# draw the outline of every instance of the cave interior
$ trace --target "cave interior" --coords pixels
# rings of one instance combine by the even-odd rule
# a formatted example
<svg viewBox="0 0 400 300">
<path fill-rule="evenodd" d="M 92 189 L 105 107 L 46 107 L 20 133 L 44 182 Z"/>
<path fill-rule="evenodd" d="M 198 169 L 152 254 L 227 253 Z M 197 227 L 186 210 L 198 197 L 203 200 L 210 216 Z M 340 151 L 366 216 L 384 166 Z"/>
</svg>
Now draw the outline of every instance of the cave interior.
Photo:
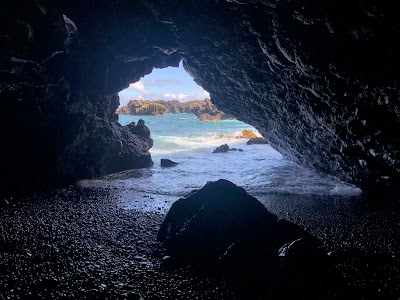
<svg viewBox="0 0 400 300">
<path fill-rule="evenodd" d="M 255 127 L 285 158 L 359 187 L 377 203 L 397 196 L 400 177 L 400 103 L 399 99 L 400 65 L 399 51 L 400 21 L 392 4 L 375 1 L 260 0 L 256 1 L 222 0 L 162 1 L 158 0 L 80 1 L 17 0 L 0 4 L 0 82 L 1 134 L 0 161 L 2 193 L 7 194 L 68 185 L 82 179 L 94 178 L 129 169 L 148 167 L 153 164 L 149 150 L 153 143 L 149 129 L 144 125 L 120 126 L 115 111 L 119 104 L 118 92 L 157 68 L 177 66 L 182 59 L 185 69 L 196 82 L 210 93 L 213 103 L 222 110 Z"/>
</svg>

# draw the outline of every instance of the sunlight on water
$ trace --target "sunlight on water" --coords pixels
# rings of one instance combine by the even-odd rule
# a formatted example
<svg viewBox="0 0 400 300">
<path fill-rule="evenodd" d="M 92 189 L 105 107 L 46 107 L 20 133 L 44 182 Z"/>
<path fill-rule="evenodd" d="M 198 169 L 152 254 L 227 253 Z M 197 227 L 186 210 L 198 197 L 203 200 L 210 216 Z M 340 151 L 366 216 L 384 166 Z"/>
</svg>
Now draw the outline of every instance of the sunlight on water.
<svg viewBox="0 0 400 300">
<path fill-rule="evenodd" d="M 269 145 L 246 145 L 247 140 L 234 138 L 245 129 L 257 130 L 246 124 L 235 120 L 212 123 L 198 121 L 194 115 L 188 114 L 171 114 L 163 116 L 140 116 L 151 130 L 154 141 L 154 146 L 151 150 L 154 166 L 146 169 L 134 170 L 111 175 L 99 180 L 81 181 L 81 185 L 97 185 L 115 187 L 122 186 L 126 189 L 133 191 L 168 196 L 178 197 L 203 186 L 208 181 L 212 181 L 223 178 L 243 187 L 254 196 L 270 194 L 323 195 L 344 196 L 357 196 L 362 193 L 358 188 L 348 185 L 333 177 L 322 174 L 298 165 L 285 159 Z M 232 148 L 242 148 L 244 152 L 232 151 L 227 153 L 211 154 L 214 149 L 225 142 Z M 167 158 L 179 163 L 175 168 L 160 168 L 160 158 Z M 133 121 L 137 122 L 140 117 L 129 115 L 120 115 L 120 123 L 125 125 Z M 221 134 L 229 135 L 229 138 L 221 138 Z"/>
</svg>

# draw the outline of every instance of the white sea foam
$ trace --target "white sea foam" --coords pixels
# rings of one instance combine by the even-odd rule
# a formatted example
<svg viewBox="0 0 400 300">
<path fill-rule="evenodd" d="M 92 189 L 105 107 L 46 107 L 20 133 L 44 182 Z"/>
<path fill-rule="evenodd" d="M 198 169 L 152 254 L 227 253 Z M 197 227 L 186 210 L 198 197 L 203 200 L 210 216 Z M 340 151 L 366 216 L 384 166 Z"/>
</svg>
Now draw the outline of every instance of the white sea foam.
<svg viewBox="0 0 400 300">
<path fill-rule="evenodd" d="M 242 135 L 242 130 L 247 129 L 256 130 L 243 123 L 236 121 L 214 123 L 200 122 L 190 115 L 170 115 L 163 117 L 147 117 L 145 121 L 152 131 L 154 142 L 154 148 L 150 150 L 155 164 L 152 168 L 132 171 L 116 174 L 100 180 L 83 182 L 86 186 L 92 184 L 104 187 L 123 186 L 125 190 L 158 195 L 175 199 L 184 195 L 194 189 L 198 189 L 208 182 L 223 178 L 245 188 L 248 192 L 257 197 L 274 194 L 310 195 L 315 195 L 327 197 L 352 197 L 361 195 L 361 191 L 355 187 L 344 183 L 336 178 L 319 173 L 284 159 L 278 152 L 268 145 L 246 145 L 247 139 L 240 139 L 234 138 Z M 212 154 L 212 150 L 225 143 L 231 147 L 242 148 L 244 152 L 234 151 L 218 154 Z M 167 158 L 179 163 L 176 167 L 161 169 L 160 164 L 160 158 Z M 230 136 L 221 139 L 221 133 Z M 126 123 L 136 120 L 127 118 Z"/>
<path fill-rule="evenodd" d="M 350 185 L 340 184 L 342 185 L 336 185 L 330 192 L 331 195 L 350 196 L 361 196 L 362 194 L 362 190 L 354 186 Z"/>
<path fill-rule="evenodd" d="M 271 194 L 280 194 L 284 195 L 288 194 L 295 195 L 314 195 L 321 196 L 328 195 L 332 196 L 349 197 L 356 197 L 361 196 L 362 192 L 359 188 L 351 186 L 347 186 L 344 184 L 340 186 L 337 186 L 332 189 L 328 186 L 324 185 L 324 182 L 310 182 L 310 185 L 293 185 L 271 186 L 266 185 L 260 188 L 259 187 L 251 188 L 247 191 L 255 196 L 263 196 Z"/>
<path fill-rule="evenodd" d="M 165 142 L 175 145 L 175 147 L 167 148 L 163 147 L 156 147 L 149 151 L 153 154 L 169 154 L 187 151 L 193 151 L 201 149 L 208 149 L 213 147 L 217 147 L 225 143 L 231 145 L 229 146 L 234 146 L 241 143 L 241 140 L 233 137 L 231 138 L 221 138 L 221 134 L 211 133 L 206 133 L 199 136 L 159 136 L 158 138 L 163 140 Z M 236 136 L 235 134 L 231 136 Z"/>
</svg>

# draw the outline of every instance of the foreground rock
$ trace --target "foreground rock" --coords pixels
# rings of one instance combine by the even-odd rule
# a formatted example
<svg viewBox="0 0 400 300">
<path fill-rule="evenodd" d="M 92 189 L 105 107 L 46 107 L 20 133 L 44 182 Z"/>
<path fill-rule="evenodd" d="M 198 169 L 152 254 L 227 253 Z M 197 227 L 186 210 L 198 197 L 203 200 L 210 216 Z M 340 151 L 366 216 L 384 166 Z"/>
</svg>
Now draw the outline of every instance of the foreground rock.
<svg viewBox="0 0 400 300">
<path fill-rule="evenodd" d="M 195 265 L 207 270 L 212 270 L 218 267 L 241 286 L 247 293 L 253 289 L 279 293 L 282 297 L 298 293 L 303 296 L 321 292 L 325 293 L 331 277 L 327 255 L 321 248 L 321 243 L 299 227 L 286 221 L 278 221 L 276 216 L 270 213 L 258 200 L 251 196 L 243 189 L 226 180 L 221 180 L 214 182 L 208 182 L 204 187 L 185 198 L 180 199 L 173 204 L 158 232 L 157 239 L 163 243 L 169 255 L 181 262 Z"/>
<path fill-rule="evenodd" d="M 167 159 L 161 159 L 161 167 L 172 167 L 177 165 L 179 164 L 171 160 Z"/>
<path fill-rule="evenodd" d="M 248 251 L 254 254 L 263 252 L 277 257 L 279 248 L 286 243 L 291 242 L 297 239 L 313 240 L 309 234 L 297 226 L 287 221 L 278 221 L 276 216 L 272 214 L 256 199 L 248 194 L 245 190 L 226 180 L 221 179 L 215 182 L 209 182 L 200 190 L 192 192 L 188 197 L 180 199 L 172 205 L 158 233 L 158 240 L 163 243 L 170 254 L 187 261 L 193 261 L 199 259 L 220 259 L 235 252 L 243 255 Z"/>
<path fill-rule="evenodd" d="M 220 180 L 215 182 L 209 182 L 203 188 L 187 197 L 177 201 L 172 205 L 158 233 L 158 240 L 163 243 L 170 254 L 185 260 L 210 259 L 217 259 L 223 256 L 228 249 L 239 243 L 243 245 L 263 244 L 265 240 L 269 241 L 275 233 L 277 221 L 276 217 L 268 212 L 260 202 L 246 193 L 244 189 L 238 187 L 226 180 Z"/>
<path fill-rule="evenodd" d="M 268 144 L 268 141 L 261 137 L 255 137 L 257 138 L 252 138 L 246 143 L 247 145 L 262 144 Z"/>
<path fill-rule="evenodd" d="M 218 147 L 215 150 L 214 149 L 212 153 L 225 153 L 229 151 L 230 150 L 228 145 L 227 144 L 223 144 L 225 145 L 222 145 Z"/>
</svg>

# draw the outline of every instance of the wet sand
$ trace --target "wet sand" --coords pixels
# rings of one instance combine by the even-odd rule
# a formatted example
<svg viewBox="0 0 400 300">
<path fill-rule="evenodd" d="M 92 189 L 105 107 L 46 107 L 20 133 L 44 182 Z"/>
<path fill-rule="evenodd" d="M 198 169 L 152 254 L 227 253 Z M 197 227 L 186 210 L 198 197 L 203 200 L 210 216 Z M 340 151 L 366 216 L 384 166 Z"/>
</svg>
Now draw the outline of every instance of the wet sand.
<svg viewBox="0 0 400 300">
<path fill-rule="evenodd" d="M 156 239 L 158 229 L 168 209 L 177 197 L 105 187 L 92 187 L 73 186 L 44 193 L 39 193 L 10 204 L 3 203 L 0 213 L 0 299 L 79 298 L 144 299 L 235 299 L 235 289 L 229 281 L 218 275 L 202 274 L 189 267 L 170 266 L 171 262 Z M 400 247 L 400 211 L 398 205 L 372 205 L 360 198 L 343 198 L 299 196 L 295 195 L 254 195 L 272 212 L 307 229 L 324 243 L 327 252 L 333 251 L 333 256 L 338 258 L 337 269 L 349 286 L 349 290 L 337 293 L 336 298 L 341 299 L 346 295 L 352 295 L 352 299 L 397 299 L 399 295 L 400 265 L 398 256 Z"/>
<path fill-rule="evenodd" d="M 258 195 L 257 197 L 268 209 L 279 217 L 295 223 L 308 230 L 316 237 L 322 241 L 327 252 L 331 252 L 331 256 L 336 260 L 336 269 L 349 289 L 346 293 L 352 297 L 341 295 L 337 299 L 400 299 L 400 207 L 399 202 L 386 202 L 382 199 L 372 199 L 368 200 L 362 197 L 327 197 L 319 196 L 299 197 L 295 195 Z"/>
<path fill-rule="evenodd" d="M 3 207 L 0 212 L 0 299 L 54 299 L 58 298 L 71 299 L 95 299 L 227 299 L 231 298 L 231 292 L 222 279 L 210 278 L 181 267 L 173 268 L 162 267 L 169 261 L 156 241 L 156 234 L 165 214 L 122 209 L 117 203 L 114 190 L 72 187 L 30 197 L 22 202 Z M 139 197 L 145 201 L 148 197 L 144 194 L 136 194 L 132 197 Z"/>
</svg>

